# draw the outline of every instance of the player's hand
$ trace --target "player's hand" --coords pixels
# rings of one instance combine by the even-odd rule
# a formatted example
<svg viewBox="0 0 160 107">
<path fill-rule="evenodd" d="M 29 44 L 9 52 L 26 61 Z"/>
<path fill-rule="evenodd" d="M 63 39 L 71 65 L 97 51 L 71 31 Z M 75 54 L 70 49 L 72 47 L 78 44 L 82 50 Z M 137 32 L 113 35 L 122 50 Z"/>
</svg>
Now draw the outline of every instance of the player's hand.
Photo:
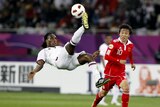
<svg viewBox="0 0 160 107">
<path fill-rule="evenodd" d="M 126 60 L 120 60 L 121 65 L 122 64 L 126 64 Z"/>
<path fill-rule="evenodd" d="M 34 76 L 36 73 L 37 72 L 31 71 L 28 76 L 28 79 L 31 80 L 32 80 Z"/>
<path fill-rule="evenodd" d="M 97 57 L 98 55 L 99 57 L 100 51 L 99 50 L 95 51 L 92 55 L 93 59 L 96 59 Z"/>
<path fill-rule="evenodd" d="M 136 67 L 133 63 L 131 66 L 131 67 L 133 70 L 134 71 Z"/>
</svg>

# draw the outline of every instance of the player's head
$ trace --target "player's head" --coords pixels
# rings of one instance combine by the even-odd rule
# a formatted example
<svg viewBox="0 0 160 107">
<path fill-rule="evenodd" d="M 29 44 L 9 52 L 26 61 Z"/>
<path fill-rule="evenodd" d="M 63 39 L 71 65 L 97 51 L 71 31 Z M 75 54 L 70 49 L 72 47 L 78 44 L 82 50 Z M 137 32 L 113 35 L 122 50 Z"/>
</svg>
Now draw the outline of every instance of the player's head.
<svg viewBox="0 0 160 107">
<path fill-rule="evenodd" d="M 43 48 L 49 47 L 53 47 L 57 45 L 57 40 L 56 36 L 52 33 L 47 33 L 44 37 L 44 41 L 42 45 Z"/>
<path fill-rule="evenodd" d="M 121 42 L 126 42 L 132 33 L 132 27 L 130 25 L 126 24 L 122 24 L 119 28 L 119 33 L 120 39 L 123 41 Z"/>
<path fill-rule="evenodd" d="M 112 36 L 107 34 L 106 34 L 104 38 L 104 42 L 108 45 L 110 44 L 112 40 Z"/>
<path fill-rule="evenodd" d="M 133 34 L 132 33 L 132 27 L 130 25 L 126 24 L 122 24 L 121 26 L 120 24 L 119 30 L 119 34 L 123 28 L 124 29 L 125 29 L 129 31 L 129 35 Z"/>
</svg>

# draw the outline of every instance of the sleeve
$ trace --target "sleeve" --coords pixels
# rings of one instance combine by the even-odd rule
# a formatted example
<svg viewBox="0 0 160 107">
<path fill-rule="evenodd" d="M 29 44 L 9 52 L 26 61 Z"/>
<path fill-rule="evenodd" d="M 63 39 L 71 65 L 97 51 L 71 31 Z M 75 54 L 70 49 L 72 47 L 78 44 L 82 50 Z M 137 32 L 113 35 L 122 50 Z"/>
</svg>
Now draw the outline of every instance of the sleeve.
<svg viewBox="0 0 160 107">
<path fill-rule="evenodd" d="M 106 49 L 103 43 L 99 48 L 100 54 L 100 56 L 105 56 L 105 54 L 107 46 Z"/>
<path fill-rule="evenodd" d="M 37 60 L 37 61 L 41 60 L 45 61 L 45 54 L 44 49 L 42 50 L 38 53 Z"/>
<path fill-rule="evenodd" d="M 129 56 L 130 64 L 133 64 L 134 63 L 133 58 L 133 52 L 132 54 L 133 50 L 132 52 L 134 46 L 132 44 L 131 53 L 130 51 Z"/>
<path fill-rule="evenodd" d="M 113 41 L 108 47 L 107 52 L 106 50 L 105 58 L 106 60 L 115 62 L 119 63 L 120 61 L 120 59 L 118 59 L 112 56 L 112 55 L 115 50 L 116 49 L 115 44 Z"/>
</svg>

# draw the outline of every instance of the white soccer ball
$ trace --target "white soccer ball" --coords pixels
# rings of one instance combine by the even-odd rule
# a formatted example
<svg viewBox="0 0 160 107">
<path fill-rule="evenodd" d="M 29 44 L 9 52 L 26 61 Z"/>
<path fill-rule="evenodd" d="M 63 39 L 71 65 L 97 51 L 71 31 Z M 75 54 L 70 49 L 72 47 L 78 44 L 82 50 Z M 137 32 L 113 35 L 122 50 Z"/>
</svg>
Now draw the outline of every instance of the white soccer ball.
<svg viewBox="0 0 160 107">
<path fill-rule="evenodd" d="M 85 12 L 85 9 L 83 5 L 81 4 L 74 4 L 71 9 L 71 13 L 73 17 L 74 16 L 76 18 L 81 18 L 83 13 Z"/>
</svg>

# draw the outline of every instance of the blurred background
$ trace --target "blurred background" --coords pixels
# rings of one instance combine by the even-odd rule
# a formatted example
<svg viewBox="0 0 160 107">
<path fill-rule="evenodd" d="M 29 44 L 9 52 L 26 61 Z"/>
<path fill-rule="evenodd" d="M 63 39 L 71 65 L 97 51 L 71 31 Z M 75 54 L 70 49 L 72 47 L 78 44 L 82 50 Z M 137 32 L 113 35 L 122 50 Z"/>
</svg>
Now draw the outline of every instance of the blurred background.
<svg viewBox="0 0 160 107">
<path fill-rule="evenodd" d="M 0 0 L 0 24 L 1 32 L 7 32 L 22 33 L 20 34 L 27 33 L 32 34 L 34 33 L 39 34 L 43 34 L 49 31 L 54 31 L 57 33 L 72 32 L 74 28 L 77 28 L 79 24 L 76 19 L 71 16 L 70 11 L 72 5 L 76 3 L 80 3 L 84 5 L 89 15 L 89 19 L 91 27 L 90 32 L 94 33 L 101 32 L 105 33 L 108 32 L 117 32 L 118 26 L 122 23 L 127 23 L 131 25 L 135 30 L 135 34 L 142 35 L 159 35 L 160 19 L 159 15 L 160 11 L 160 0 Z"/>
<path fill-rule="evenodd" d="M 123 23 L 127 23 L 131 25 L 133 29 L 133 35 L 131 35 L 130 40 L 134 43 L 135 47 L 133 51 L 134 59 L 137 68 L 135 72 L 130 72 L 131 70 L 128 62 L 126 71 L 130 82 L 132 96 L 146 96 L 159 98 L 160 94 L 160 60 L 160 0 L 0 0 L 0 85 L 1 95 L 0 99 L 3 99 L 5 95 L 4 91 L 18 91 L 46 92 L 50 92 L 64 94 L 83 94 L 92 95 L 98 92 L 93 83 L 92 74 L 88 69 L 87 65 L 79 67 L 72 72 L 63 71 L 59 72 L 56 68 L 51 67 L 47 64 L 44 68 L 32 81 L 28 81 L 27 75 L 34 67 L 38 52 L 40 51 L 43 40 L 43 36 L 48 32 L 53 32 L 58 35 L 59 43 L 63 45 L 70 40 L 75 30 L 81 25 L 81 19 L 75 19 L 70 12 L 72 4 L 79 3 L 83 4 L 89 16 L 90 29 L 86 31 L 80 42 L 76 48 L 76 53 L 84 50 L 89 53 L 91 53 L 99 49 L 99 47 L 104 41 L 104 35 L 113 35 L 113 39 L 118 37 L 118 27 Z M 133 105 L 130 107 L 141 107 L 145 105 Z M 93 101 L 90 98 L 88 106 Z M 1 100 L 0 104 L 7 104 Z M 100 58 L 97 58 L 97 62 L 100 63 Z M 86 107 L 81 102 L 79 105 Z M 62 107 L 57 105 L 55 107 Z M 64 78 L 62 80 L 58 78 Z M 145 107 L 149 107 L 146 104 Z M 152 106 L 155 107 L 159 106 Z"/>
</svg>

